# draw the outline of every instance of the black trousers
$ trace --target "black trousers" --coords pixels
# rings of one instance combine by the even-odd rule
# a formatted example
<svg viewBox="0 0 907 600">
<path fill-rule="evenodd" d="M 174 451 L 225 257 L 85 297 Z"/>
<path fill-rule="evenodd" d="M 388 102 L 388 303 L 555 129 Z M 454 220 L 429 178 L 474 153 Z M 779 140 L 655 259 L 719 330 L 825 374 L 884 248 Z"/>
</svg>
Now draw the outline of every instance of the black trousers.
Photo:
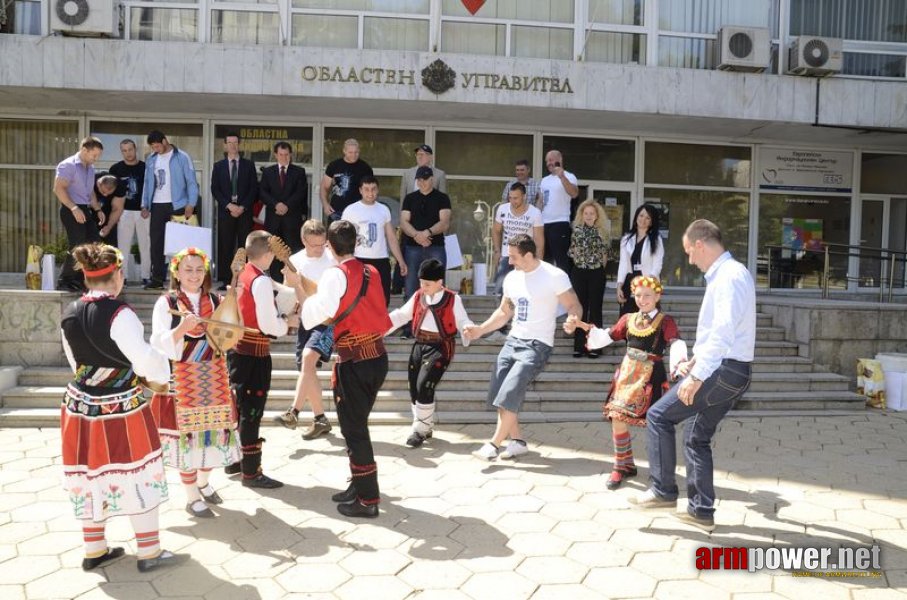
<svg viewBox="0 0 907 600">
<path fill-rule="evenodd" d="M 374 259 L 364 258 L 360 258 L 359 260 L 364 263 L 374 266 L 378 271 L 381 278 L 382 289 L 386 300 L 386 306 L 389 306 L 391 291 L 392 276 L 389 258 Z"/>
<path fill-rule="evenodd" d="M 544 237 L 545 241 L 544 256 L 545 261 L 555 265 L 566 273 L 570 273 L 571 269 L 571 262 L 568 256 L 568 252 L 571 239 L 571 225 L 567 222 L 556 222 L 544 225 Z"/>
<path fill-rule="evenodd" d="M 303 244 L 301 240 L 301 230 L 303 219 L 301 214 L 297 215 L 288 214 L 283 216 L 279 216 L 269 212 L 266 218 L 265 228 L 270 234 L 279 236 L 290 248 L 294 254 L 303 248 Z M 276 258 L 270 268 L 270 274 L 273 279 L 278 282 L 283 282 L 283 276 L 281 272 L 285 264 Z"/>
<path fill-rule="evenodd" d="M 252 214 L 250 210 L 246 210 L 237 218 L 232 217 L 228 211 L 219 210 L 217 224 L 217 276 L 220 283 L 229 284 L 232 280 L 232 273 L 230 267 L 235 252 L 239 247 L 244 247 L 246 238 L 252 230 Z"/>
<path fill-rule="evenodd" d="M 376 358 L 357 362 L 348 361 L 335 364 L 333 393 L 338 419 L 347 447 L 350 463 L 352 483 L 356 490 L 359 501 L 365 504 L 377 504 L 380 500 L 377 472 L 373 449 L 368 428 L 368 419 L 388 370 L 388 359 L 386 354 Z"/>
<path fill-rule="evenodd" d="M 165 281 L 167 273 L 164 251 L 165 243 L 165 231 L 166 225 L 174 214 L 182 214 L 182 210 L 178 213 L 174 212 L 172 203 L 158 203 L 151 205 L 150 228 L 151 276 L 152 281 L 161 283 Z"/>
<path fill-rule="evenodd" d="M 603 267 L 592 269 L 585 269 L 574 267 L 571 273 L 571 283 L 583 309 L 581 318 L 584 322 L 591 323 L 598 327 L 602 327 L 602 313 L 603 297 L 605 286 L 605 273 Z M 580 352 L 585 351 L 587 334 L 583 329 L 577 327 L 574 337 L 574 352 Z"/>
<path fill-rule="evenodd" d="M 434 404 L 435 389 L 448 368 L 452 358 L 451 343 L 442 343 L 428 344 L 416 342 L 412 348 L 408 366 L 408 377 L 411 402 L 425 405 Z"/>
<path fill-rule="evenodd" d="M 60 210 L 60 217 L 66 233 L 70 252 L 67 254 L 58 283 L 59 287 L 65 287 L 84 284 L 83 272 L 74 270 L 74 260 L 71 252 L 76 246 L 86 243 L 100 241 L 98 224 L 94 214 L 88 206 L 78 205 L 86 218 L 85 223 L 77 223 L 73 211 L 61 205 Z"/>
<path fill-rule="evenodd" d="M 633 272 L 626 275 L 624 282 L 617 282 L 621 284 L 626 302 L 619 307 L 619 315 L 630 313 L 638 312 L 639 309 L 631 292 L 631 281 L 637 276 L 641 275 L 641 272 Z"/>
<path fill-rule="evenodd" d="M 270 388 L 272 368 L 272 356 L 251 356 L 228 351 L 227 360 L 231 388 L 233 389 L 239 413 L 239 432 L 242 454 L 241 464 L 243 477 L 249 479 L 261 472 L 262 444 L 265 440 L 260 437 L 260 425 Z"/>
</svg>

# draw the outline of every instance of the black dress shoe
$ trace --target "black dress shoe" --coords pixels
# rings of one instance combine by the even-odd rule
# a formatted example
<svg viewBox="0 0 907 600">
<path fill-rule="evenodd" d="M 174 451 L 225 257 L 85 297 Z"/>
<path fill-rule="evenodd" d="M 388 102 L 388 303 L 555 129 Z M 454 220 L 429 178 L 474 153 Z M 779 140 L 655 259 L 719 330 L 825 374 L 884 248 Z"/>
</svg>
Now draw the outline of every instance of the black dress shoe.
<svg viewBox="0 0 907 600">
<path fill-rule="evenodd" d="M 573 357 L 575 358 L 579 358 L 584 356 L 585 353 L 581 351 L 574 351 L 573 353 Z"/>
<path fill-rule="evenodd" d="M 598 351 L 591 351 L 587 353 L 587 357 L 591 359 L 596 359 L 600 357 L 600 352 Z"/>
<path fill-rule="evenodd" d="M 344 504 L 338 504 L 337 507 L 338 512 L 347 517 L 376 518 L 379 516 L 378 504 L 365 505 L 358 501 Z"/>
<path fill-rule="evenodd" d="M 281 487 L 285 484 L 281 482 L 273 479 L 261 473 L 251 479 L 243 478 L 242 485 L 246 487 L 265 489 L 273 489 Z"/>
<path fill-rule="evenodd" d="M 83 570 L 88 571 L 99 567 L 107 562 L 123 556 L 126 553 L 122 547 L 115 547 L 111 548 L 108 548 L 104 555 L 92 558 L 83 558 L 82 565 Z"/>
<path fill-rule="evenodd" d="M 143 289 L 148 290 L 162 290 L 164 286 L 162 281 L 151 280 L 151 281 L 143 286 Z"/>
<path fill-rule="evenodd" d="M 335 502 L 340 503 L 349 503 L 355 501 L 357 498 L 357 492 L 354 485 L 351 483 L 347 489 L 341 492 L 336 493 L 332 495 L 331 499 Z"/>
<path fill-rule="evenodd" d="M 203 488 L 199 488 L 200 495 L 202 496 L 203 500 L 209 504 L 219 505 L 223 503 L 222 499 L 216 491 L 213 491 L 210 495 L 206 495 L 203 490 Z"/>
<path fill-rule="evenodd" d="M 224 472 L 228 475 L 233 475 L 241 473 L 241 463 L 237 462 L 231 464 L 224 467 Z"/>
<path fill-rule="evenodd" d="M 137 567 L 140 572 L 148 572 L 159 568 L 177 564 L 182 561 L 183 557 L 172 553 L 163 549 L 157 557 L 137 560 Z"/>
</svg>

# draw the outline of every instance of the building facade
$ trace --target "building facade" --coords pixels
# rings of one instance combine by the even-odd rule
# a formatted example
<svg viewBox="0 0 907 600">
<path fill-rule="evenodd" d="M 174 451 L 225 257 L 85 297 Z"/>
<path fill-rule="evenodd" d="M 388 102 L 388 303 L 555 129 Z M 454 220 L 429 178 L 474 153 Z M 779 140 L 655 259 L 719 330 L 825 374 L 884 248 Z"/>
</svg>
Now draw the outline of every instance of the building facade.
<svg viewBox="0 0 907 600">
<path fill-rule="evenodd" d="M 705 216 L 723 226 L 730 249 L 750 266 L 760 286 L 814 288 L 823 283 L 823 244 L 839 244 L 830 258 L 828 286 L 843 290 L 875 289 L 893 272 L 877 250 L 847 253 L 846 245 L 907 251 L 907 0 L 330 0 L 220 1 L 15 0 L 3 13 L 0 44 L 0 271 L 22 271 L 28 244 L 50 242 L 62 231 L 51 189 L 55 163 L 74 152 L 82 135 L 97 135 L 106 143 L 101 167 L 117 162 L 119 140 L 132 137 L 141 147 L 148 130 L 159 129 L 194 158 L 202 191 L 202 221 L 212 226 L 211 165 L 222 156 L 221 137 L 230 130 L 241 133 L 244 153 L 260 167 L 270 164 L 272 143 L 286 139 L 311 177 L 311 209 L 320 216 L 317 187 L 328 161 L 340 156 L 343 140 L 354 136 L 379 178 L 383 200 L 395 207 L 403 172 L 414 164 L 413 149 L 424 142 L 433 146 L 435 163 L 446 172 L 460 247 L 478 262 L 486 260 L 490 208 L 499 201 L 516 159 L 529 159 L 536 177 L 544 176 L 544 152 L 558 148 L 580 183 L 580 198 L 596 198 L 606 206 L 615 235 L 627 229 L 633 210 L 645 201 L 661 206 L 666 253 L 663 277 L 669 285 L 702 286 L 701 274 L 687 264 L 679 241 L 687 222 Z M 894 266 L 894 287 L 905 291 L 902 261 Z M 814 65 L 834 71 L 828 78 L 803 76 Z M 739 62 L 740 41 L 757 48 Z"/>
</svg>

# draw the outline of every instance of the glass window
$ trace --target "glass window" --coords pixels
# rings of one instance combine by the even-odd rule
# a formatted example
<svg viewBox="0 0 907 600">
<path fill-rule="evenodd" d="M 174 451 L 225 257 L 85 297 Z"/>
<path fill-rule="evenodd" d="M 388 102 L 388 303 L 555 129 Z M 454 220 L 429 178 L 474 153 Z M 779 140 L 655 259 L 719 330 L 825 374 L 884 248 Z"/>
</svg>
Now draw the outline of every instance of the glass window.
<svg viewBox="0 0 907 600">
<path fill-rule="evenodd" d="M 592 31 L 588 36 L 585 49 L 585 60 L 591 62 L 646 64 L 646 35 Z"/>
<path fill-rule="evenodd" d="M 661 211 L 661 230 L 665 248 L 665 253 L 661 277 L 667 285 L 704 286 L 703 273 L 696 267 L 689 264 L 682 245 L 682 236 L 688 224 L 697 219 L 706 218 L 717 224 L 721 229 L 726 247 L 741 262 L 746 262 L 749 230 L 749 193 L 722 192 L 645 188 L 645 201 L 657 205 Z"/>
<path fill-rule="evenodd" d="M 93 121 L 90 125 L 91 134 L 101 139 L 104 145 L 104 151 L 99 161 L 113 163 L 122 159 L 119 149 L 119 143 L 123 140 L 128 138 L 136 142 L 140 156 L 144 157 L 152 151 L 145 142 L 148 133 L 153 130 L 158 130 L 164 133 L 171 144 L 187 152 L 192 158 L 196 166 L 200 166 L 204 156 L 203 147 L 203 129 L 201 124 L 189 123 L 143 122 Z"/>
<path fill-rule="evenodd" d="M 654 142 L 645 142 L 645 182 L 684 185 L 736 187 L 749 187 L 751 166 L 750 149 L 745 147 Z"/>
<path fill-rule="evenodd" d="M 669 1 L 659 1 L 658 9 L 659 29 L 663 30 L 693 33 L 716 34 L 721 27 L 726 25 L 770 28 L 776 0 L 750 0 L 746 1 L 734 0 L 673 0 Z M 815 4 L 813 0 L 808 1 Z"/>
<path fill-rule="evenodd" d="M 470 254 L 475 262 L 488 262 L 487 251 L 490 245 L 491 217 L 486 213 L 482 221 L 476 221 L 473 214 L 478 199 L 487 203 L 492 210 L 501 200 L 501 192 L 506 180 L 495 181 L 460 179 L 448 179 L 448 192 L 451 198 L 452 210 L 451 228 L 447 234 L 456 234 L 463 254 Z"/>
<path fill-rule="evenodd" d="M 664 35 L 658 38 L 658 62 L 659 66 L 680 68 L 711 69 L 715 68 L 714 53 L 715 40 L 698 38 L 681 38 Z"/>
<path fill-rule="evenodd" d="M 580 179 L 589 180 L 634 181 L 635 142 L 631 140 L 618 140 L 553 136 L 545 136 L 543 142 L 544 153 L 554 149 L 559 150 L 563 155 L 566 168 Z"/>
<path fill-rule="evenodd" d="M 215 0 L 218 2 L 230 3 L 245 4 L 267 4 L 276 5 L 278 2 L 278 0 Z"/>
<path fill-rule="evenodd" d="M 790 0 L 790 35 L 813 35 L 857 40 L 891 42 L 907 42 L 907 0 L 889 0 L 870 2 L 863 0 Z"/>
<path fill-rule="evenodd" d="M 643 16 L 644 10 L 644 0 L 588 0 L 588 18 L 591 25 L 603 23 L 640 26 L 644 24 Z"/>
<path fill-rule="evenodd" d="M 234 133 L 239 135 L 241 139 L 241 155 L 252 160 L 259 167 L 274 163 L 273 146 L 276 142 L 283 141 L 289 142 L 293 149 L 292 162 L 311 169 L 313 154 L 313 129 L 309 127 L 290 127 L 267 125 L 231 125 L 219 124 L 214 127 L 213 156 L 215 161 L 221 159 L 225 154 L 223 140 L 228 133 Z"/>
<path fill-rule="evenodd" d="M 324 156 L 325 165 L 342 156 L 342 151 L 345 140 L 352 138 L 357 140 L 360 146 L 360 158 L 374 168 L 395 168 L 404 169 L 415 166 L 415 148 L 424 143 L 424 130 L 349 128 L 325 127 Z M 384 190 L 386 194 L 395 190 Z"/>
<path fill-rule="evenodd" d="M 275 45 L 279 43 L 279 14 L 275 12 L 260 12 L 213 10 L 211 14 L 211 43 L 263 44 Z"/>
<path fill-rule="evenodd" d="M 574 2 L 570 0 L 561 0 L 553 2 L 549 0 L 486 0 L 474 16 L 466 10 L 465 6 L 461 0 L 442 0 L 442 15 L 446 16 L 480 18 L 489 18 L 530 21 L 572 23 L 574 19 Z"/>
<path fill-rule="evenodd" d="M 17 34 L 36 35 L 41 35 L 41 3 L 37 1 L 16 0 L 12 5 L 13 23 L 13 28 L 12 32 Z"/>
<path fill-rule="evenodd" d="M 427 51 L 429 42 L 429 20 L 365 17 L 364 22 L 363 44 L 365 49 L 397 50 L 414 51 Z"/>
<path fill-rule="evenodd" d="M 492 55 L 498 55 L 502 56 L 506 54 L 506 27 L 502 25 L 475 23 L 461 23 L 444 21 L 441 27 L 441 48 L 443 52 Z"/>
<path fill-rule="evenodd" d="M 163 41 L 197 41 L 197 29 L 198 11 L 194 9 L 179 9 L 135 7 L 130 10 L 130 38 L 136 40 Z"/>
<path fill-rule="evenodd" d="M 56 242 L 61 235 L 65 238 L 59 212 L 60 204 L 51 192 L 55 176 L 54 168 L 39 169 L 0 168 L 0 272 L 21 272 L 27 261 L 27 245 L 34 244 L 44 247 L 51 242 Z M 57 162 L 78 151 L 78 142 L 72 144 L 58 157 Z"/>
<path fill-rule="evenodd" d="M 821 288 L 824 263 L 822 242 L 844 244 L 849 244 L 851 202 L 849 198 L 787 195 L 775 194 L 762 194 L 760 198 L 759 221 L 758 274 L 757 283 L 762 286 L 793 288 Z M 846 288 L 847 258 L 846 254 L 832 254 L 830 258 L 830 271 L 829 286 L 837 288 Z M 769 259 L 771 257 L 771 273 L 767 272 Z M 769 245 L 783 248 L 765 248 Z"/>
<path fill-rule="evenodd" d="M 513 177 L 515 161 L 522 159 L 532 160 L 533 137 L 529 135 L 439 131 L 436 137 L 437 144 L 435 148 L 438 166 L 450 175 Z M 497 188 L 496 198 L 500 198 L 504 180 Z"/>
<path fill-rule="evenodd" d="M 511 56 L 563 60 L 571 60 L 573 52 L 573 30 L 541 27 L 523 26 L 513 26 L 511 30 L 512 45 Z"/>
<path fill-rule="evenodd" d="M 873 77 L 883 77 L 904 78 L 907 73 L 907 57 L 894 55 L 855 53 L 845 52 L 843 56 L 843 74 Z"/>
<path fill-rule="evenodd" d="M 25 165 L 43 165 L 54 166 L 65 158 L 78 152 L 80 141 L 78 123 L 74 121 L 41 121 L 19 120 L 0 120 L 0 164 Z M 48 192 L 52 188 L 48 187 L 43 192 Z"/>
<path fill-rule="evenodd" d="M 391 13 L 429 14 L 430 0 L 293 0 L 293 7 L 298 8 L 333 9 L 338 10 L 367 11 Z"/>
<path fill-rule="evenodd" d="M 292 44 L 301 46 L 345 48 L 356 48 L 358 44 L 358 18 L 354 16 L 326 16 L 307 14 L 293 14 L 292 19 Z"/>
<path fill-rule="evenodd" d="M 862 157 L 861 186 L 861 192 L 865 193 L 888 194 L 907 195 L 907 180 L 904 179 L 907 172 L 907 155 L 901 154 L 880 154 L 864 153 Z"/>
</svg>

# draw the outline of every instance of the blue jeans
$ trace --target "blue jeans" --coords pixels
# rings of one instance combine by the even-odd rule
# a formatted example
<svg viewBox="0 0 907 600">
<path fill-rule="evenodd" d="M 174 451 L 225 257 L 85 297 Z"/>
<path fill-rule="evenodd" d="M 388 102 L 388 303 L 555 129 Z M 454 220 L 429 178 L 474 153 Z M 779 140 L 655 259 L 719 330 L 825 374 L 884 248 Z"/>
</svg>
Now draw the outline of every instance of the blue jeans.
<svg viewBox="0 0 907 600">
<path fill-rule="evenodd" d="M 499 297 L 502 296 L 502 291 L 503 281 L 506 275 L 515 268 L 509 264 L 509 258 L 505 256 L 500 259 L 495 276 L 494 281 L 496 288 L 496 292 Z"/>
<path fill-rule="evenodd" d="M 444 246 L 434 246 L 424 247 L 417 245 L 407 245 L 403 247 L 404 259 L 406 263 L 408 271 L 405 281 L 405 296 L 407 299 L 411 297 L 419 287 L 419 267 L 424 260 L 433 258 L 439 260 L 442 264 L 446 266 L 446 251 Z"/>
<path fill-rule="evenodd" d="M 711 517 L 714 513 L 715 492 L 713 482 L 713 467 L 711 440 L 720 421 L 742 395 L 750 385 L 751 367 L 750 363 L 726 359 L 716 371 L 702 384 L 690 406 L 683 404 L 677 396 L 679 385 L 673 387 L 647 411 L 647 446 L 650 465 L 650 488 L 658 497 L 675 501 L 679 494 L 675 478 L 676 456 L 675 431 L 677 424 L 687 420 L 684 432 L 684 451 L 687 475 L 688 512 L 699 517 Z"/>
</svg>

